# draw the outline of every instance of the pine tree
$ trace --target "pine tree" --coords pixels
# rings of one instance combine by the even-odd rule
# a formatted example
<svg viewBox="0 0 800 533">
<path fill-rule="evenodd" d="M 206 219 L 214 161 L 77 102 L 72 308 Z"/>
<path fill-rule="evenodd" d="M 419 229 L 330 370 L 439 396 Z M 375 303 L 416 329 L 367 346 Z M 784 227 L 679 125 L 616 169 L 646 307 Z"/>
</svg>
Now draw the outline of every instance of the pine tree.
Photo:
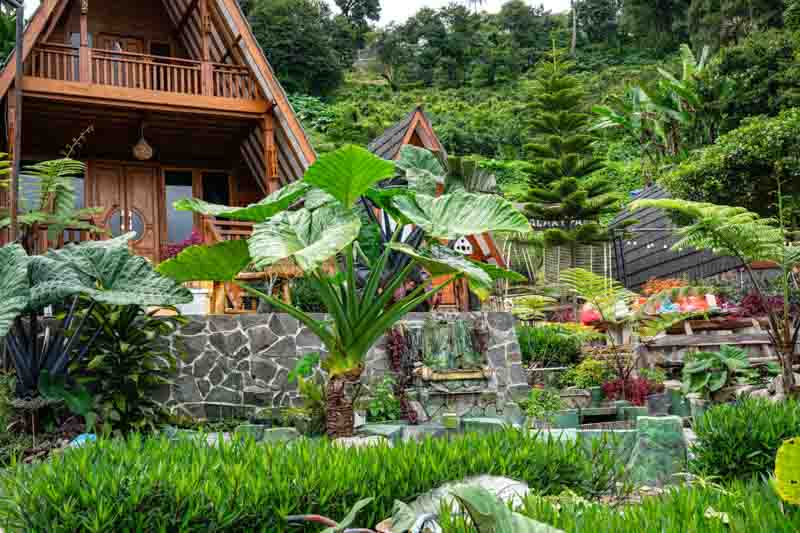
<svg viewBox="0 0 800 533">
<path fill-rule="evenodd" d="M 586 110 L 586 93 L 581 81 L 571 73 L 575 63 L 564 59 L 564 52 L 554 48 L 537 68 L 535 77 L 528 87 L 531 103 L 528 107 L 527 134 L 534 141 L 525 145 L 526 157 L 533 165 L 529 172 L 529 187 L 534 188 L 543 186 L 566 177 L 583 179 L 602 167 L 602 161 L 593 156 L 592 145 L 596 139 L 589 131 L 593 118 Z"/>
<path fill-rule="evenodd" d="M 590 245 L 609 240 L 609 231 L 600 219 L 617 211 L 621 200 L 609 181 L 590 176 L 603 167 L 603 161 L 594 156 L 593 145 L 597 138 L 589 131 L 593 119 L 586 111 L 585 92 L 581 81 L 570 73 L 574 63 L 563 60 L 564 53 L 555 48 L 537 69 L 536 77 L 532 84 L 532 102 L 528 133 L 535 140 L 526 146 L 532 167 L 529 174 L 526 210 L 535 228 L 544 229 L 544 242 L 546 247 L 563 246 L 568 248 L 571 268 L 577 266 L 577 250 L 580 245 Z M 577 317 L 577 302 L 574 303 Z"/>
<path fill-rule="evenodd" d="M 534 187 L 530 189 L 528 196 L 527 214 L 534 220 L 534 228 L 538 226 L 544 229 L 545 246 L 568 246 L 574 250 L 578 245 L 589 245 L 609 240 L 609 229 L 601 223 L 602 219 L 617 212 L 622 199 L 620 195 L 614 191 L 613 185 L 607 179 L 591 178 L 582 182 L 572 176 L 555 181 L 546 187 Z"/>
</svg>

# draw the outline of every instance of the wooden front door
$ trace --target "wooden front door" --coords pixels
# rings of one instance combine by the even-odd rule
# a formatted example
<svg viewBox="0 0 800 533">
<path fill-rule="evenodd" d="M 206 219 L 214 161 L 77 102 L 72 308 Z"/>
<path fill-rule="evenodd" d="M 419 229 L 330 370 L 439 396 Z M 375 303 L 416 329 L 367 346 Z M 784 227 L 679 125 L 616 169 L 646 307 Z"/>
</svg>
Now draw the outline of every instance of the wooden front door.
<svg viewBox="0 0 800 533">
<path fill-rule="evenodd" d="M 110 163 L 94 163 L 92 167 L 92 205 L 102 208 L 105 215 L 104 225 L 113 237 L 134 231 L 136 237 L 130 242 L 134 252 L 158 263 L 161 238 L 160 234 L 159 199 L 159 170 L 154 166 L 138 166 Z"/>
</svg>

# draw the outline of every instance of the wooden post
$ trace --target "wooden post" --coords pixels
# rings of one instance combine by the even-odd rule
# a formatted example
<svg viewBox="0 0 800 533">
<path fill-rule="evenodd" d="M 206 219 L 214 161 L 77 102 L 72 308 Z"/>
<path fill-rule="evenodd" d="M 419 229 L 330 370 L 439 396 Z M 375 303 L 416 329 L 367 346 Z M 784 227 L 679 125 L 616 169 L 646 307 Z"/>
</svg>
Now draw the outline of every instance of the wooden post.
<svg viewBox="0 0 800 533">
<path fill-rule="evenodd" d="M 278 164 L 277 151 L 275 139 L 274 117 L 271 112 L 264 116 L 263 124 L 264 142 L 264 155 L 267 191 L 269 195 L 280 189 L 280 181 L 278 175 Z"/>
<path fill-rule="evenodd" d="M 80 31 L 79 67 L 79 78 L 81 82 L 88 83 L 92 82 L 91 75 L 92 70 L 91 65 L 91 50 L 89 46 L 88 29 L 88 20 L 89 0 L 81 0 Z"/>
<path fill-rule="evenodd" d="M 213 79 L 213 67 L 210 63 L 210 43 L 211 21 L 208 4 L 208 0 L 200 0 L 201 31 L 202 49 L 202 60 L 201 71 L 202 91 L 205 96 L 214 96 Z"/>
<path fill-rule="evenodd" d="M 9 237 L 10 241 L 16 241 L 18 236 L 18 218 L 21 163 L 23 87 L 24 71 L 24 4 L 18 3 L 16 8 L 15 73 L 15 93 L 13 99 L 9 94 L 9 114 L 13 116 L 14 130 L 9 129 L 9 144 L 13 146 L 13 166 L 10 185 L 10 216 Z M 14 103 L 13 114 L 11 107 L 12 99 Z"/>
</svg>

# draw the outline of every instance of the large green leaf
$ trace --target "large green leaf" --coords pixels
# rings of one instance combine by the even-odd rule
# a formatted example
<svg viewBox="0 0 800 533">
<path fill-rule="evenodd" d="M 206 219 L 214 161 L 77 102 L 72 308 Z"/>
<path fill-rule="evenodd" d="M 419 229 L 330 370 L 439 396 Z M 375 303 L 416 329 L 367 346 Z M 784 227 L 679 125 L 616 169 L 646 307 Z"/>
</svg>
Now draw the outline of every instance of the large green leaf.
<svg viewBox="0 0 800 533">
<path fill-rule="evenodd" d="M 0 338 L 4 337 L 12 326 L 13 322 L 26 307 L 29 299 L 29 287 L 28 270 L 29 258 L 22 247 L 17 244 L 12 244 L 0 248 L 0 303 Z"/>
<path fill-rule="evenodd" d="M 463 236 L 479 234 L 492 231 L 525 233 L 530 232 L 531 228 L 525 216 L 509 202 L 498 196 L 457 192 L 435 198 L 430 196 L 418 194 L 413 197 L 399 196 L 393 200 L 395 206 L 405 217 L 424 230 L 429 236 L 439 239 L 456 239 Z"/>
<path fill-rule="evenodd" d="M 492 287 L 493 277 L 485 270 L 459 253 L 455 251 L 440 245 L 432 245 L 425 249 L 418 250 L 405 244 L 395 242 L 390 244 L 389 248 L 409 256 L 419 262 L 425 270 L 434 276 L 463 273 L 468 278 L 471 290 L 482 299 L 488 297 Z"/>
<path fill-rule="evenodd" d="M 446 170 L 434 154 L 429 150 L 406 144 L 400 151 L 400 157 L 395 165 L 402 170 L 410 188 L 419 193 L 434 196 L 437 192 L 437 185 L 445 183 Z"/>
<path fill-rule="evenodd" d="M 308 193 L 311 188 L 307 183 L 299 181 L 282 188 L 268 196 L 259 202 L 245 207 L 232 207 L 209 203 L 199 199 L 187 198 L 176 201 L 173 206 L 177 210 L 191 211 L 205 215 L 226 219 L 240 221 L 261 222 L 288 208 L 296 201 Z"/>
<path fill-rule="evenodd" d="M 348 529 L 352 526 L 360 512 L 368 505 L 372 502 L 374 498 L 367 498 L 359 501 L 355 504 L 346 517 L 341 520 L 336 527 L 327 528 L 321 533 L 340 533 Z"/>
<path fill-rule="evenodd" d="M 160 264 L 158 268 L 158 272 L 178 282 L 199 281 L 231 281 L 252 262 L 247 241 L 241 240 L 235 240 L 218 243 L 210 246 L 193 246 L 185 249 L 175 257 Z"/>
<path fill-rule="evenodd" d="M 560 531 L 546 524 L 541 523 L 514 512 L 503 502 L 484 488 L 475 486 L 464 485 L 453 488 L 453 495 L 468 514 L 477 533 L 559 533 Z"/>
<path fill-rule="evenodd" d="M 336 198 L 344 206 L 349 208 L 374 184 L 393 176 L 395 171 L 394 163 L 382 159 L 359 147 L 349 145 L 319 158 L 307 171 L 304 178 L 306 182 L 326 192 Z"/>
<path fill-rule="evenodd" d="M 113 240 L 68 245 L 62 249 L 49 251 L 34 271 L 36 276 L 31 275 L 31 286 L 45 284 L 54 290 L 54 298 L 38 298 L 41 303 L 60 303 L 57 297 L 71 290 L 65 286 L 80 283 L 80 291 L 99 302 L 117 305 L 136 305 L 155 306 L 188 303 L 192 301 L 191 293 L 175 281 L 156 272 L 151 264 L 142 257 L 132 255 L 127 245 L 132 233 Z M 62 279 L 68 269 L 71 274 Z M 56 265 L 63 262 L 68 268 Z"/>
<path fill-rule="evenodd" d="M 309 272 L 318 268 L 355 240 L 358 236 L 361 226 L 360 219 L 353 211 L 338 204 L 327 204 L 313 211 L 303 209 L 293 212 L 284 212 L 255 227 L 254 233 L 249 242 L 250 253 L 257 267 L 264 268 L 270 266 L 281 260 L 291 258 L 303 270 Z"/>
</svg>

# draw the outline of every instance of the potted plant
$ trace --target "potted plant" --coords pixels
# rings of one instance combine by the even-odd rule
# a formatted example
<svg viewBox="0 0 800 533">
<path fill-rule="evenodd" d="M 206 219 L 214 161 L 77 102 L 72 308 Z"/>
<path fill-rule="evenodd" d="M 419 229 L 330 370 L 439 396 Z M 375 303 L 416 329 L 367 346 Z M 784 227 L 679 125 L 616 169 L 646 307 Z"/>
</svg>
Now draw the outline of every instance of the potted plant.
<svg viewBox="0 0 800 533">
<path fill-rule="evenodd" d="M 641 369 L 639 372 L 639 377 L 647 381 L 648 385 L 648 393 L 646 400 L 649 414 L 652 416 L 665 416 L 669 414 L 671 403 L 671 397 L 667 392 L 664 385 L 666 379 L 666 375 L 664 371 L 659 369 Z"/>
<path fill-rule="evenodd" d="M 692 355 L 691 360 L 687 361 L 683 370 L 683 387 L 684 393 L 699 394 L 701 399 L 716 402 L 724 402 L 734 398 L 736 387 L 747 383 L 755 377 L 756 373 L 752 368 L 746 351 L 734 346 L 726 345 L 721 347 L 720 352 L 698 352 Z"/>
<path fill-rule="evenodd" d="M 602 386 L 605 381 L 609 378 L 610 374 L 609 368 L 605 362 L 601 360 L 592 358 L 588 358 L 566 372 L 562 380 L 562 385 L 568 387 L 588 391 L 589 393 L 592 406 L 599 406 L 604 397 Z M 585 405 L 581 407 L 587 407 L 590 405 Z"/>
<path fill-rule="evenodd" d="M 565 409 L 565 405 L 561 397 L 556 390 L 536 387 L 531 390 L 529 397 L 526 402 L 525 410 L 528 417 L 528 424 L 530 428 L 539 429 L 555 427 L 577 427 L 579 422 L 577 410 L 569 409 Z"/>
</svg>

